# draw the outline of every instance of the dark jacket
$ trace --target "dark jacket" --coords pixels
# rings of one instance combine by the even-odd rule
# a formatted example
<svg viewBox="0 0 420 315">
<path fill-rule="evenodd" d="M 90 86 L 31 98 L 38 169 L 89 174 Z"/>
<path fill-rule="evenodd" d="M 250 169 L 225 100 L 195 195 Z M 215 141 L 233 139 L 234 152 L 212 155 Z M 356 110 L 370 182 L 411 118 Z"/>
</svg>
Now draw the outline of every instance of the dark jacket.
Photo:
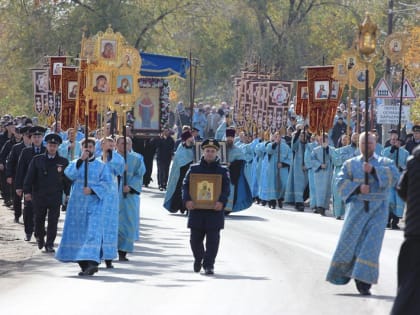
<svg viewBox="0 0 420 315">
<path fill-rule="evenodd" d="M 15 188 L 18 189 L 23 189 L 23 185 L 25 176 L 27 172 L 29 165 L 33 157 L 36 155 L 34 147 L 32 146 L 33 147 L 28 147 L 23 149 L 19 157 L 19 158 L 16 171 L 15 184 Z M 45 148 L 44 146 L 41 146 L 41 153 L 44 153 L 46 149 Z"/>
<path fill-rule="evenodd" d="M 10 177 L 14 178 L 16 174 L 19 157 L 22 151 L 25 147 L 25 145 L 23 141 L 22 142 L 15 144 L 12 148 L 7 158 L 6 163 L 6 177 Z"/>
<path fill-rule="evenodd" d="M 407 204 L 405 236 L 407 238 L 416 238 L 420 239 L 420 193 L 420 144 L 413 151 L 413 155 L 408 158 L 407 165 L 407 169 L 403 173 L 397 186 L 397 191 L 399 195 Z"/>
<path fill-rule="evenodd" d="M 220 174 L 222 177 L 222 184 L 220 196 L 218 197 L 218 201 L 226 205 L 230 192 L 230 179 L 229 172 L 225 167 L 221 166 L 218 160 L 209 164 L 202 158 L 200 162 L 192 165 L 185 176 L 183 184 L 182 198 L 184 204 L 188 201 L 192 200 L 190 193 L 190 174 Z M 190 228 L 206 230 L 216 230 L 224 228 L 224 210 L 220 211 L 201 209 L 193 209 L 195 210 L 189 211 L 188 226 Z"/>
<path fill-rule="evenodd" d="M 23 191 L 26 194 L 31 194 L 34 201 L 39 202 L 48 201 L 60 204 L 61 202 L 63 191 L 67 194 L 69 193 L 69 183 L 64 174 L 64 170 L 69 163 L 66 158 L 60 157 L 57 153 L 54 158 L 50 159 L 46 153 L 40 154 L 34 157 L 30 163 L 27 173 L 24 180 Z"/>
<path fill-rule="evenodd" d="M 157 147 L 156 153 L 156 157 L 157 161 L 162 162 L 166 162 L 170 163 L 171 160 L 173 155 L 174 151 L 175 142 L 171 136 L 168 136 L 166 139 L 162 138 L 158 139 L 156 143 L 156 149 Z"/>
</svg>

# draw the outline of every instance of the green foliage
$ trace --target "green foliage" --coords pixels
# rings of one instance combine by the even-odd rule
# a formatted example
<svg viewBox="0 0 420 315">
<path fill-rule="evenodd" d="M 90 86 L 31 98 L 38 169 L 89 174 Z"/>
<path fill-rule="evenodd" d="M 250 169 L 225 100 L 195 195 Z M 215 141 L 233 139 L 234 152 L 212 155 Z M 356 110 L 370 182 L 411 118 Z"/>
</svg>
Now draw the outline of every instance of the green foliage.
<svg viewBox="0 0 420 315">
<path fill-rule="evenodd" d="M 222 100 L 230 101 L 232 97 L 232 76 L 238 74 L 245 63 L 261 62 L 261 67 L 278 68 L 282 79 L 303 79 L 302 66 L 321 64 L 324 58 L 326 64 L 330 63 L 352 44 L 357 28 L 367 8 L 382 31 L 387 32 L 387 1 L 378 0 L 364 1 L 314 0 L 130 0 L 79 0 L 41 1 L 41 5 L 35 6 L 34 1 L 24 0 L 20 1 L 0 1 L 0 110 L 0 114 L 10 113 L 33 115 L 33 98 L 31 68 L 41 67 L 44 62 L 44 55 L 56 55 L 59 49 L 67 55 L 76 57 L 80 50 L 82 29 L 86 29 L 86 37 L 105 30 L 110 25 L 124 36 L 128 43 L 143 51 L 173 55 L 188 56 L 190 52 L 198 61 L 195 98 L 214 102 Z M 415 23 L 415 15 L 396 4 L 394 20 L 394 29 L 399 31 Z M 189 103 L 189 80 L 173 80 L 171 84 L 185 104 Z M 378 79 L 384 71 L 384 59 L 380 58 L 376 65 Z M 408 5 L 415 4 L 416 0 L 405 0 Z M 381 34 L 380 43 L 385 38 Z"/>
</svg>

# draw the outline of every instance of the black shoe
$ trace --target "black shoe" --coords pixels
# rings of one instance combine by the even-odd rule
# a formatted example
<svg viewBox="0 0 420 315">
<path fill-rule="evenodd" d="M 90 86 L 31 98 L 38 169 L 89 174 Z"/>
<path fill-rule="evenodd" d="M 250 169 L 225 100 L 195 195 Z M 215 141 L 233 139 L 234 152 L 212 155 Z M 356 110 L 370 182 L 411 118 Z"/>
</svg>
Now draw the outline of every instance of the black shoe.
<svg viewBox="0 0 420 315">
<path fill-rule="evenodd" d="M 205 275 L 214 275 L 214 269 L 212 268 L 207 268 L 203 269 L 205 270 Z"/>
<path fill-rule="evenodd" d="M 313 213 L 318 214 L 319 212 L 318 213 L 318 208 L 313 208 L 312 211 L 313 209 Z"/>
<path fill-rule="evenodd" d="M 278 201 L 278 205 L 281 210 L 283 207 L 283 200 L 279 199 Z"/>
<path fill-rule="evenodd" d="M 112 263 L 112 260 L 105 260 L 106 267 L 107 269 L 111 269 L 115 267 L 114 266 Z"/>
<path fill-rule="evenodd" d="M 25 234 L 25 236 L 24 240 L 28 242 L 31 240 L 32 234 L 33 233 L 27 233 L 29 234 Z"/>
<path fill-rule="evenodd" d="M 45 243 L 44 238 L 41 238 L 37 237 L 36 240 L 37 240 L 38 248 L 41 249 L 44 247 Z"/>
<path fill-rule="evenodd" d="M 356 287 L 360 294 L 366 296 L 367 296 L 371 295 L 370 288 L 371 288 L 371 284 L 355 279 Z"/>
<path fill-rule="evenodd" d="M 164 190 L 163 187 L 159 187 L 159 190 L 162 191 Z"/>
<path fill-rule="evenodd" d="M 400 230 L 400 227 L 396 224 L 392 224 L 391 227 L 392 230 Z"/>
<path fill-rule="evenodd" d="M 53 247 L 51 246 L 45 246 L 45 251 L 48 253 L 54 253 L 55 251 Z"/>
<path fill-rule="evenodd" d="M 202 266 L 201 261 L 194 261 L 194 267 L 193 265 L 194 272 L 198 273 L 199 272 L 201 271 Z"/>
<path fill-rule="evenodd" d="M 325 216 L 325 209 L 321 207 L 318 207 L 317 212 L 318 213 L 322 216 Z"/>
<path fill-rule="evenodd" d="M 303 212 L 305 207 L 304 208 L 304 204 L 302 203 L 296 203 L 295 208 L 297 211 Z"/>
<path fill-rule="evenodd" d="M 261 205 L 264 206 L 266 206 L 267 202 L 265 201 L 261 201 Z"/>
<path fill-rule="evenodd" d="M 98 272 L 98 267 L 96 266 L 91 265 L 87 267 L 84 271 L 80 272 L 79 271 L 79 276 L 90 276 L 97 272 Z"/>
<path fill-rule="evenodd" d="M 14 223 L 19 223 L 19 218 L 14 218 Z"/>
<path fill-rule="evenodd" d="M 225 216 L 229 216 L 231 212 L 231 211 L 224 210 L 224 214 Z"/>
<path fill-rule="evenodd" d="M 342 218 L 343 217 L 339 216 L 335 218 L 338 220 L 342 220 Z"/>
</svg>

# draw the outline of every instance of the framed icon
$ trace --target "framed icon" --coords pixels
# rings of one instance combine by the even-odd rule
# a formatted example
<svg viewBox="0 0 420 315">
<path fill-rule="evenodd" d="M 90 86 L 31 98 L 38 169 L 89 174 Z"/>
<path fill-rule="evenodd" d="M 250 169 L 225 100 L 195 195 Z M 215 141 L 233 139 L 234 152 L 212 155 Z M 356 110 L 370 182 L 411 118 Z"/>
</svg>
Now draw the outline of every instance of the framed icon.
<svg viewBox="0 0 420 315">
<path fill-rule="evenodd" d="M 314 84 L 314 92 L 315 90 L 314 96 L 315 100 L 324 100 L 328 99 L 329 91 L 329 81 L 315 81 Z"/>
<path fill-rule="evenodd" d="M 189 192 L 193 202 L 194 202 L 194 209 L 213 209 L 221 194 L 222 178 L 222 174 L 202 174 L 194 173 L 190 175 L 190 181 Z"/>
</svg>

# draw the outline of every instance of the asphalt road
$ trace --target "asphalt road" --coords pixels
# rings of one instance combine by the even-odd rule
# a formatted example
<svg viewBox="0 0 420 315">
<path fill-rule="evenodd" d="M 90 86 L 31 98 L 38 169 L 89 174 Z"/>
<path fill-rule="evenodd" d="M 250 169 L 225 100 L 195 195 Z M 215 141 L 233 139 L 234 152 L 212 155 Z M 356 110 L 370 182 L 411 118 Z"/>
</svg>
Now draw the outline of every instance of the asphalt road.
<svg viewBox="0 0 420 315">
<path fill-rule="evenodd" d="M 387 230 L 381 255 L 379 284 L 372 287 L 372 297 L 360 297 L 353 282 L 345 286 L 335 286 L 326 282 L 325 278 L 343 221 L 306 212 L 300 213 L 287 208 L 283 210 L 273 210 L 257 205 L 248 210 L 229 216 L 222 234 L 221 244 L 215 267 L 215 275 L 210 277 L 192 272 L 193 261 L 189 246 L 189 232 L 186 226 L 186 217 L 180 214 L 172 215 L 162 208 L 163 194 L 156 189 L 144 189 L 141 202 L 141 240 L 136 243 L 135 252 L 127 256 L 131 261 L 123 263 L 115 262 L 115 269 L 109 270 L 102 264 L 98 273 L 91 277 L 78 277 L 78 265 L 72 263 L 66 264 L 58 262 L 50 254 L 38 252 L 18 268 L 0 276 L 0 314 L 103 314 L 203 314 L 308 314 L 337 315 L 356 314 L 360 315 L 389 314 L 396 291 L 396 267 L 399 248 L 404 236 L 401 231 Z M 60 219 L 61 227 L 64 219 L 63 214 Z"/>
</svg>

